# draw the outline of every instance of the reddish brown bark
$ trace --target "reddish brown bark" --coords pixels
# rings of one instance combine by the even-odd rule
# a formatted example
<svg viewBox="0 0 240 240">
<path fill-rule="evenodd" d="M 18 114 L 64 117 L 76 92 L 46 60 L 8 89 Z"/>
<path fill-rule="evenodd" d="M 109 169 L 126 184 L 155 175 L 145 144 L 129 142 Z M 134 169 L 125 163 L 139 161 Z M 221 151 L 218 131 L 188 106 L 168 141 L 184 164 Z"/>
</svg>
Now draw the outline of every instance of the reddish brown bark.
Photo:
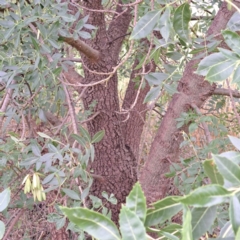
<svg viewBox="0 0 240 240">
<path fill-rule="evenodd" d="M 172 162 L 178 161 L 179 157 L 179 146 L 182 140 L 182 136 L 181 131 L 183 130 L 187 131 L 187 126 L 181 129 L 177 129 L 177 124 L 176 119 L 184 112 L 188 111 L 193 103 L 199 108 L 201 107 L 206 99 L 213 94 L 215 87 L 206 81 L 205 82 L 203 77 L 195 74 L 197 64 L 199 63 L 200 60 L 192 60 L 187 64 L 182 78 L 179 82 L 178 89 L 178 93 L 175 93 L 170 103 L 166 114 L 158 130 L 155 138 L 152 144 L 149 156 L 147 161 L 141 172 L 140 181 L 146 196 L 149 203 L 162 198 L 166 195 L 169 187 L 169 179 L 165 178 L 165 173 L 169 172 L 169 168 Z M 223 3 L 218 13 L 212 23 L 207 33 L 208 36 L 212 34 L 220 37 L 221 30 L 225 28 L 227 23 L 234 12 L 234 10 L 230 11 L 227 8 L 227 4 Z"/>
</svg>

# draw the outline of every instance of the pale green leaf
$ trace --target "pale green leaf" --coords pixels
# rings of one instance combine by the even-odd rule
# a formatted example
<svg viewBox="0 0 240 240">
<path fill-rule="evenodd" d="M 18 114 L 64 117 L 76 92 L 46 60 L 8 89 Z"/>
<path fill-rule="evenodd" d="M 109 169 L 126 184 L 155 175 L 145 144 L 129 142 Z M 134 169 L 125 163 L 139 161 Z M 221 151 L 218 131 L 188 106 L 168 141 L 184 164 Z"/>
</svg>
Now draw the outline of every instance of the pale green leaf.
<svg viewBox="0 0 240 240">
<path fill-rule="evenodd" d="M 229 139 L 234 146 L 235 147 L 239 150 L 240 150 L 240 139 L 236 137 L 232 136 L 228 136 L 229 138 Z"/>
<path fill-rule="evenodd" d="M 190 5 L 187 3 L 185 3 L 183 4 L 177 8 L 174 14 L 173 25 L 174 29 L 178 35 L 183 41 L 188 42 L 189 40 L 189 21 L 191 20 L 191 16 Z"/>
<path fill-rule="evenodd" d="M 10 201 L 10 199 L 11 193 L 10 188 L 8 188 L 6 189 L 0 193 L 0 212 L 1 212 L 6 209 Z"/>
<path fill-rule="evenodd" d="M 196 73 L 200 75 L 206 76 L 209 71 L 212 67 L 216 66 L 224 62 L 227 62 L 228 60 L 228 58 L 221 53 L 215 53 L 206 57 L 202 60 L 201 61 L 198 66 Z"/>
<path fill-rule="evenodd" d="M 68 196 L 72 199 L 80 201 L 81 200 L 78 194 L 74 191 L 70 189 L 66 188 L 62 188 L 62 191 Z"/>
<path fill-rule="evenodd" d="M 229 30 L 226 30 L 222 32 L 223 38 L 224 36 L 225 41 L 230 48 L 235 52 L 238 54 L 240 54 L 240 36 L 236 33 Z"/>
<path fill-rule="evenodd" d="M 156 86 L 158 87 L 153 87 L 147 94 L 144 100 L 144 104 L 145 103 L 155 100 L 159 95 L 161 90 L 161 86 Z"/>
<path fill-rule="evenodd" d="M 206 74 L 206 79 L 212 82 L 216 82 L 225 80 L 226 79 L 232 74 L 234 69 L 236 65 L 236 61 L 230 60 L 228 60 L 224 62 L 220 62 L 220 63 L 216 65 L 211 67 L 207 75 Z"/>
<path fill-rule="evenodd" d="M 121 240 L 121 238 L 118 230 L 116 226 L 108 217 L 104 216 L 97 212 L 87 209 L 79 207 L 80 208 L 72 208 L 60 207 L 61 211 L 68 217 L 70 221 L 77 225 L 77 227 L 86 232 L 95 238 L 99 240 Z"/>
<path fill-rule="evenodd" d="M 100 142 L 103 138 L 105 134 L 105 132 L 106 131 L 102 130 L 98 132 L 93 136 L 91 143 L 96 143 Z"/>
<path fill-rule="evenodd" d="M 219 171 L 224 178 L 230 182 L 236 185 L 240 185 L 240 168 L 238 164 L 227 158 L 223 157 L 219 155 L 214 155 L 214 154 L 212 155 L 215 162 Z"/>
<path fill-rule="evenodd" d="M 130 39 L 140 39 L 145 37 L 151 33 L 156 25 L 159 19 L 159 18 L 161 11 L 157 10 L 158 11 L 153 11 L 149 12 L 146 14 L 139 20 L 134 28 L 132 33 Z"/>
<path fill-rule="evenodd" d="M 146 205 L 146 199 L 142 190 L 141 185 L 137 182 L 129 194 L 126 200 L 126 207 L 137 215 L 142 222 L 144 222 L 146 217 L 146 210 L 147 212 Z"/>
<path fill-rule="evenodd" d="M 189 194 L 186 196 L 173 198 L 180 202 L 184 204 L 191 205 L 197 207 L 208 207 L 216 205 L 225 202 L 227 198 L 232 194 L 220 185 L 212 184 L 213 185 L 208 185 L 201 187 L 200 187 L 193 191 Z"/>
<path fill-rule="evenodd" d="M 139 239 L 143 240 L 147 240 L 146 231 L 142 221 L 139 218 L 136 214 L 136 213 L 131 211 L 131 210 L 124 206 L 122 206 L 119 217 L 120 229 L 122 236 L 122 240 L 139 240 Z"/>
<path fill-rule="evenodd" d="M 1 220 L 0 223 L 0 239 L 2 239 L 4 235 L 5 231 L 5 225 Z"/>
<path fill-rule="evenodd" d="M 240 86 L 240 66 L 238 65 L 239 66 L 235 69 L 232 80 L 232 83 L 237 83 L 239 88 Z"/>
<path fill-rule="evenodd" d="M 223 185 L 224 184 L 224 180 L 222 176 L 218 171 L 216 165 L 213 160 L 205 160 L 203 164 L 204 170 L 204 171 L 206 174 L 210 179 L 212 183 L 212 184 L 216 184 Z"/>
<path fill-rule="evenodd" d="M 236 197 L 238 196 L 232 196 L 230 200 L 230 204 L 229 215 L 232 225 L 233 231 L 234 229 L 234 231 L 236 235 L 240 226 L 240 203 L 238 198 Z"/>
<path fill-rule="evenodd" d="M 191 221 L 192 217 L 191 212 L 189 208 L 185 207 L 183 220 L 182 237 L 181 239 L 184 240 L 193 240 L 192 232 L 192 228 Z"/>
<path fill-rule="evenodd" d="M 216 206 L 211 206 L 213 207 L 205 208 L 194 208 L 192 211 L 192 229 L 193 237 L 194 239 L 198 239 L 211 228 L 212 224 L 213 224 L 216 217 Z"/>
<path fill-rule="evenodd" d="M 173 201 L 173 197 L 167 197 L 163 199 L 152 204 L 151 208 L 149 210 L 148 208 L 145 224 L 145 226 L 152 226 L 163 222 L 169 219 L 180 211 L 182 210 L 182 204 L 179 203 L 174 200 Z"/>
</svg>

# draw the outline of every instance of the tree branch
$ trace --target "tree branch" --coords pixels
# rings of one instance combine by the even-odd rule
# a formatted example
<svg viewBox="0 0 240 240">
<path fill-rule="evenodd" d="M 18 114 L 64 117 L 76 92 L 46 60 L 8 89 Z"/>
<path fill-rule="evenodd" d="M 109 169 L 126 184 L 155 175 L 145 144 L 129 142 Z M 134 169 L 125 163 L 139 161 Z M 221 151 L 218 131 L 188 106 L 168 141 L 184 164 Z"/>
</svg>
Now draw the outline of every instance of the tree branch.
<svg viewBox="0 0 240 240">
<path fill-rule="evenodd" d="M 230 96 L 230 93 L 228 89 L 222 88 L 216 88 L 213 93 L 215 95 Z M 236 90 L 232 90 L 232 97 L 236 98 L 240 98 L 240 92 Z"/>
<path fill-rule="evenodd" d="M 82 53 L 91 60 L 95 62 L 97 62 L 99 60 L 100 56 L 100 52 L 94 49 L 88 45 L 84 42 L 78 39 L 79 40 L 74 40 L 73 38 L 61 37 L 63 40 L 65 42 L 77 50 L 81 53 Z"/>
</svg>

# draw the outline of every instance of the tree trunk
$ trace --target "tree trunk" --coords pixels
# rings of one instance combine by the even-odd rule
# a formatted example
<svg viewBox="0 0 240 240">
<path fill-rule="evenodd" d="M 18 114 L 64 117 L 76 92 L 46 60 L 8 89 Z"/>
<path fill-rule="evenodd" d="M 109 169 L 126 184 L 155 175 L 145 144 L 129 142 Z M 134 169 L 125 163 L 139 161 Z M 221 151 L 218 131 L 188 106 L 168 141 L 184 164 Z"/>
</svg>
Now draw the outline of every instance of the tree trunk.
<svg viewBox="0 0 240 240">
<path fill-rule="evenodd" d="M 169 179 L 165 177 L 165 173 L 169 172 L 169 168 L 172 162 L 177 162 L 179 158 L 179 146 L 182 141 L 182 131 L 187 132 L 188 126 L 178 129 L 176 119 L 184 112 L 186 112 L 192 108 L 191 105 L 194 104 L 200 108 L 208 97 L 211 96 L 216 86 L 212 85 L 208 82 L 201 76 L 194 74 L 197 65 L 200 61 L 200 59 L 196 60 L 191 60 L 186 66 L 183 76 L 178 85 L 178 93 L 174 94 L 167 111 L 151 146 L 150 153 L 144 167 L 141 172 L 140 178 L 140 182 L 147 198 L 148 203 L 164 198 L 169 188 Z M 233 14 L 235 10 L 229 11 L 226 3 L 223 3 L 218 13 L 212 23 L 207 33 L 208 36 L 213 35 L 219 40 L 221 31 L 225 28 L 227 23 Z"/>
<path fill-rule="evenodd" d="M 125 140 L 121 126 L 121 117 L 119 114 L 120 109 L 118 95 L 118 80 L 116 72 L 107 82 L 87 88 L 83 97 L 84 108 L 87 110 L 93 101 L 97 102 L 94 112 L 100 113 L 92 120 L 86 124 L 91 135 L 101 130 L 105 130 L 105 135 L 103 139 L 100 143 L 95 144 L 95 157 L 94 162 L 90 165 L 90 169 L 97 175 L 101 176 L 100 180 L 95 179 L 91 188 L 91 194 L 102 199 L 105 206 L 111 210 L 113 215 L 112 219 L 117 222 L 120 208 L 126 197 L 129 193 L 133 185 L 137 180 L 137 164 L 136 159 L 130 147 L 125 144 Z M 112 72 L 118 61 L 121 45 L 123 40 L 120 36 L 126 34 L 131 17 L 130 10 L 117 19 L 117 21 L 113 20 L 107 32 L 105 25 L 103 13 L 89 12 L 89 23 L 99 27 L 95 40 L 87 43 L 92 47 L 100 52 L 100 58 L 97 62 L 93 62 L 82 55 L 85 67 L 84 69 L 85 77 L 82 83 L 98 82 L 108 75 L 97 74 L 93 72 L 106 73 Z M 118 204 L 114 205 L 106 201 L 102 196 L 102 191 L 106 191 L 108 194 L 113 193 L 118 200 Z M 101 1 L 94 1 L 87 2 L 86 5 L 89 9 L 101 9 Z M 121 11 L 120 7 L 117 7 L 117 11 Z M 116 40 L 119 36 L 120 38 Z"/>
</svg>

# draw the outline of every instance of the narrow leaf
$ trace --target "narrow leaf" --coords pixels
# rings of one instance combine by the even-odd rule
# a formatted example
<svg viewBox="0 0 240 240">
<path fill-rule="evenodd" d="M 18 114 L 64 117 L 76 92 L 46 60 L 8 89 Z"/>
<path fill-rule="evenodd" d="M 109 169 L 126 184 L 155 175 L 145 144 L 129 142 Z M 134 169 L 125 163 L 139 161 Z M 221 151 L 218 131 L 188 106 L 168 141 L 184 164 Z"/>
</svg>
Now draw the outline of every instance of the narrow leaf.
<svg viewBox="0 0 240 240">
<path fill-rule="evenodd" d="M 240 166 L 231 160 L 225 157 L 223 157 L 219 155 L 214 155 L 214 154 L 212 155 L 215 162 L 219 171 L 224 178 L 230 182 L 236 185 L 240 185 Z"/>
<path fill-rule="evenodd" d="M 60 207 L 61 211 L 68 217 L 70 221 L 77 225 L 77 227 L 86 232 L 95 238 L 99 240 L 121 240 L 121 238 L 119 234 L 119 232 L 115 224 L 107 217 L 91 210 L 79 207 L 80 208 L 72 208 Z"/>
<path fill-rule="evenodd" d="M 158 96 L 160 92 L 161 88 L 161 86 L 157 86 L 159 87 L 153 87 L 147 94 L 144 100 L 144 103 L 149 102 L 155 100 Z"/>
<path fill-rule="evenodd" d="M 222 176 L 218 171 L 215 163 L 213 160 L 205 160 L 203 164 L 204 170 L 204 171 L 206 174 L 210 179 L 213 185 L 214 184 L 218 184 L 223 186 L 224 182 L 224 180 Z"/>
<path fill-rule="evenodd" d="M 6 209 L 10 201 L 10 198 L 11 192 L 9 188 L 6 189 L 2 192 L 0 194 L 0 212 L 1 212 L 5 209 Z"/>
<path fill-rule="evenodd" d="M 145 228 L 142 221 L 139 218 L 136 214 L 136 213 L 131 211 L 131 210 L 124 206 L 123 205 L 119 216 L 120 218 L 119 222 L 120 224 L 120 229 L 122 236 L 122 240 L 139 240 L 139 239 L 143 240 L 147 240 Z"/>
<path fill-rule="evenodd" d="M 64 188 L 62 188 L 62 191 L 68 196 L 72 199 L 80 201 L 81 200 L 78 194 L 74 191 L 70 189 Z"/>
<path fill-rule="evenodd" d="M 130 39 L 140 39 L 145 37 L 152 32 L 157 23 L 158 22 L 161 11 L 156 10 L 158 11 L 153 11 L 149 12 L 146 14 L 139 20 L 134 28 L 132 33 Z"/>
<path fill-rule="evenodd" d="M 185 207 L 184 215 L 183 220 L 182 237 L 181 239 L 184 240 L 193 240 L 192 232 L 191 219 L 192 217 L 191 212 L 189 208 Z"/>
<path fill-rule="evenodd" d="M 229 61 L 221 62 L 218 65 L 214 66 L 211 67 L 207 75 L 206 74 L 206 79 L 212 82 L 216 82 L 225 80 L 226 79 L 232 74 L 234 69 L 236 65 L 236 61 L 231 60 L 227 60 Z"/>
<path fill-rule="evenodd" d="M 93 136 L 91 143 L 97 143 L 101 141 L 105 134 L 105 132 L 106 131 L 102 130 L 98 132 Z"/>
<path fill-rule="evenodd" d="M 5 231 L 5 225 L 1 220 L 0 223 L 0 239 L 2 239 L 4 235 Z"/>
<path fill-rule="evenodd" d="M 240 150 L 240 139 L 236 137 L 233 136 L 229 136 L 228 135 L 229 139 L 234 146 L 239 150 Z"/>
<path fill-rule="evenodd" d="M 173 25 L 174 29 L 179 36 L 183 41 L 188 42 L 189 38 L 189 26 L 188 26 L 191 19 L 191 15 L 190 6 L 188 3 L 185 3 L 183 4 L 177 8 L 174 14 Z"/>
<path fill-rule="evenodd" d="M 146 199 L 142 190 L 141 186 L 138 181 L 134 186 L 127 198 L 126 201 L 126 207 L 137 215 L 142 222 L 144 222 L 146 217 L 146 210 L 147 212 L 146 205 Z"/>
<path fill-rule="evenodd" d="M 211 185 L 207 185 L 199 188 L 193 191 L 188 195 L 183 197 L 179 197 L 173 198 L 176 200 L 184 204 L 196 206 L 194 207 L 208 207 L 216 205 L 225 202 L 226 198 L 232 194 L 220 185 L 213 184 Z"/>
<path fill-rule="evenodd" d="M 240 67 L 239 65 L 235 71 L 234 71 L 232 83 L 237 83 L 239 88 L 240 86 Z"/>
<path fill-rule="evenodd" d="M 221 53 L 215 53 L 206 57 L 202 60 L 201 61 L 198 66 L 196 73 L 200 75 L 206 76 L 211 68 L 220 64 L 228 61 L 228 58 L 226 57 Z"/>
<path fill-rule="evenodd" d="M 148 82 L 150 86 L 156 85 L 160 85 L 164 80 L 168 78 L 169 75 L 164 73 L 160 73 L 154 72 L 152 73 L 147 74 L 146 73 L 145 78 Z"/>
<path fill-rule="evenodd" d="M 234 231 L 236 235 L 240 226 L 240 204 L 239 200 L 236 196 L 232 196 L 230 202 L 230 208 L 229 213 L 230 217 L 229 215 L 231 221 L 233 230 L 234 230 Z"/>
<path fill-rule="evenodd" d="M 222 32 L 223 38 L 224 36 L 225 41 L 230 48 L 235 52 L 238 54 L 240 54 L 240 36 L 236 33 L 229 30 L 226 30 Z"/>
<path fill-rule="evenodd" d="M 153 207 L 148 210 L 147 213 L 145 224 L 145 226 L 152 226 L 163 222 L 169 219 L 180 211 L 182 210 L 182 204 L 179 203 L 173 200 L 173 197 L 167 197 L 153 204 Z"/>
<path fill-rule="evenodd" d="M 192 227 L 193 237 L 194 239 L 198 239 L 211 228 L 212 224 L 213 224 L 216 217 L 216 206 L 211 206 L 213 207 L 205 208 L 194 208 L 192 211 Z"/>
</svg>

